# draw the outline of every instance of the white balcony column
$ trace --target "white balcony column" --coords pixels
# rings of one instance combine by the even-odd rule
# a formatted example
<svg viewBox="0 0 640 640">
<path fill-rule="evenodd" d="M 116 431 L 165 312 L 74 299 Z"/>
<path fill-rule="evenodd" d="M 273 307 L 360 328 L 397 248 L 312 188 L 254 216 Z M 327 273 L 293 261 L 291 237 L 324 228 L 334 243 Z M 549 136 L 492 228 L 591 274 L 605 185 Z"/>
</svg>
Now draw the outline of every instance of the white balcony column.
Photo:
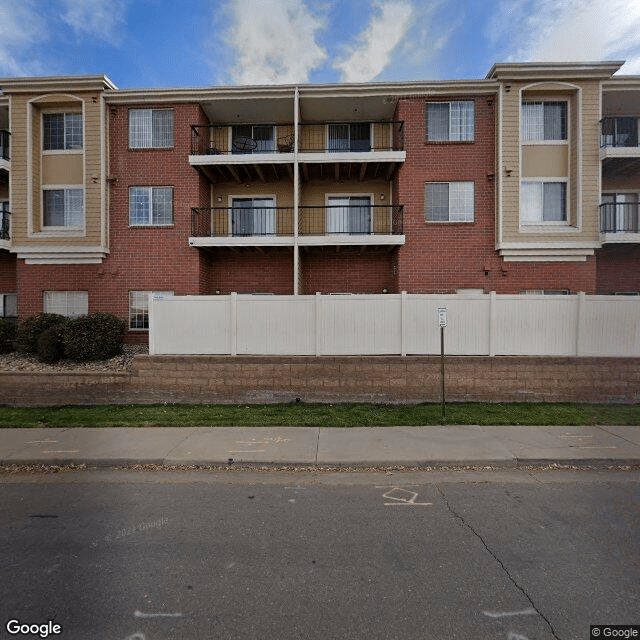
<svg viewBox="0 0 640 640">
<path fill-rule="evenodd" d="M 293 230 L 294 234 L 293 259 L 293 263 L 294 295 L 299 295 L 301 274 L 300 271 L 300 261 L 298 240 L 299 222 L 299 203 L 300 199 L 299 188 L 299 165 L 298 160 L 299 138 L 299 89 L 296 85 L 294 100 L 294 157 L 293 161 L 294 177 L 293 193 L 294 197 L 294 226 Z"/>
</svg>

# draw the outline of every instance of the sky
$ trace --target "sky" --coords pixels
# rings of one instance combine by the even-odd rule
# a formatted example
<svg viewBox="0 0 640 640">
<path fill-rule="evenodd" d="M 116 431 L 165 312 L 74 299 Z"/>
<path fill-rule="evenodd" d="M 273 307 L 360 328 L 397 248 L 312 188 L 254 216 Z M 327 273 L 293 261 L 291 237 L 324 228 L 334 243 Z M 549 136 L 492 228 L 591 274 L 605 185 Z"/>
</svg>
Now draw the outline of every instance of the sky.
<svg viewBox="0 0 640 640">
<path fill-rule="evenodd" d="M 0 76 L 106 74 L 119 88 L 188 87 L 236 85 L 481 79 L 495 62 L 627 60 L 620 74 L 640 74 L 640 0 L 337 0 L 67 0 L 0 0 Z"/>
</svg>

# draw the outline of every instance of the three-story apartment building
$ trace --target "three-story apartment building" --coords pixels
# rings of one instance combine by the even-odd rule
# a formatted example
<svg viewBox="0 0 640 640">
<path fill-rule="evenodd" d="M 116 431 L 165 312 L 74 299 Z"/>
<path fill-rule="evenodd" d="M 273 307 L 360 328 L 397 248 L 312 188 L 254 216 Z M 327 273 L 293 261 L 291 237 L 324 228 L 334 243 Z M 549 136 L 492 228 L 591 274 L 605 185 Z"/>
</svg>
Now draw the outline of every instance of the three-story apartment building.
<svg viewBox="0 0 640 640">
<path fill-rule="evenodd" d="M 241 293 L 276 294 L 495 291 L 499 293 L 640 293 L 640 230 L 637 222 L 640 187 L 640 78 L 614 76 L 621 62 L 562 64 L 495 64 L 485 79 L 469 81 L 129 90 L 119 90 L 104 76 L 0 79 L 0 295 L 2 314 L 24 316 L 44 311 L 75 315 L 101 310 L 112 312 L 128 320 L 128 341 L 147 340 L 149 294 L 203 295 Z"/>
</svg>

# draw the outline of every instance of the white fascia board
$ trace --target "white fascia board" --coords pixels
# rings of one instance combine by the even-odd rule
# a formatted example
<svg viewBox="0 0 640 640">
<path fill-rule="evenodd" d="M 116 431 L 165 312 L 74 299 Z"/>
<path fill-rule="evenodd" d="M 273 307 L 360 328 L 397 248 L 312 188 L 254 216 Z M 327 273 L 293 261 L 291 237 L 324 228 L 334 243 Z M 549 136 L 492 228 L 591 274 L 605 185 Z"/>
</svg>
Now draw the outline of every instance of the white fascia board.
<svg viewBox="0 0 640 640">
<path fill-rule="evenodd" d="M 234 236 L 228 237 L 189 237 L 189 245 L 193 247 L 246 247 L 269 246 L 294 246 L 294 236 Z"/>
<path fill-rule="evenodd" d="M 368 152 L 302 152 L 298 153 L 298 158 L 300 163 L 351 163 L 384 162 L 404 162 L 406 159 L 406 151 L 370 151 Z"/>
<path fill-rule="evenodd" d="M 298 246 L 331 246 L 338 245 L 342 246 L 349 245 L 356 245 L 360 246 L 373 245 L 404 245 L 406 241 L 405 235 L 382 235 L 365 234 L 361 235 L 339 234 L 333 234 L 329 235 L 307 236 L 298 236 Z"/>
</svg>

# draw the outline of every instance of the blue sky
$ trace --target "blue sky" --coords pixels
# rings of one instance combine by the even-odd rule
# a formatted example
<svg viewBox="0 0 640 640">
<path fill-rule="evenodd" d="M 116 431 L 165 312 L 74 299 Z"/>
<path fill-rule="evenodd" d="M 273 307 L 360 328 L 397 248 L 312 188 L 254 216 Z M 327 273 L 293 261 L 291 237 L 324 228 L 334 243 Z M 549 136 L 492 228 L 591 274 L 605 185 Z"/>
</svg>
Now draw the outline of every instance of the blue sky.
<svg viewBox="0 0 640 640">
<path fill-rule="evenodd" d="M 0 76 L 90 74 L 104 73 L 121 88 L 150 87 L 194 87 L 231 84 L 260 84 L 352 82 L 483 78 L 494 62 L 542 61 L 627 60 L 620 73 L 640 74 L 640 0 L 469 0 L 187 0 L 186 4 L 175 0 L 0 0 Z"/>
</svg>

